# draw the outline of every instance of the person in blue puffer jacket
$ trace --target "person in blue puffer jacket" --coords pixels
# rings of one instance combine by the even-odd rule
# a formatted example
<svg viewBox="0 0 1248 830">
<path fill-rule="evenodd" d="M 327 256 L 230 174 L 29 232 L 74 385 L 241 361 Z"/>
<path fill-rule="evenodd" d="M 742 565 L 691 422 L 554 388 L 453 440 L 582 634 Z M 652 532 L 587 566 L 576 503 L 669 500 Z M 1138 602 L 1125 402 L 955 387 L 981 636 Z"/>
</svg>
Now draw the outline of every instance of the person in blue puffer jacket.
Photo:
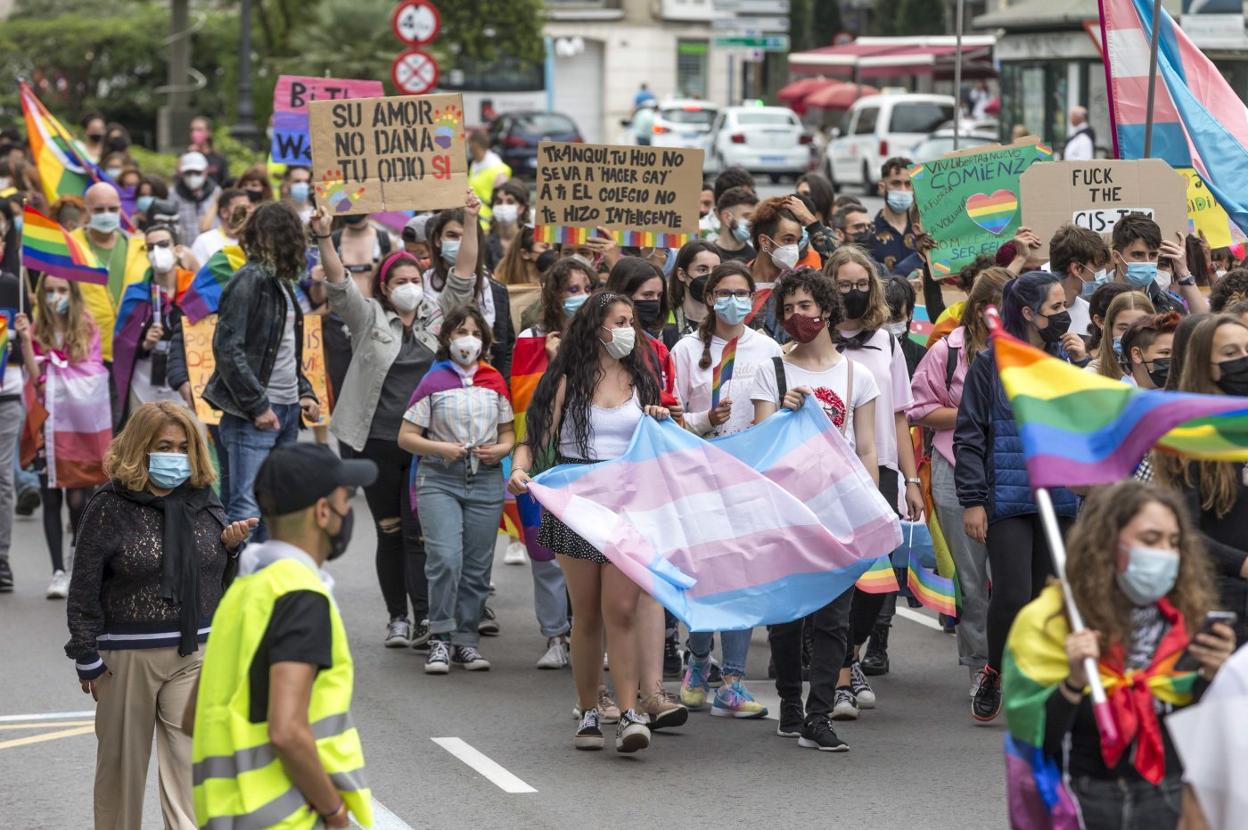
<svg viewBox="0 0 1248 830">
<path fill-rule="evenodd" d="M 1009 402 L 1001 384 L 991 348 L 976 355 L 965 379 L 954 435 L 955 483 L 967 536 L 987 545 L 992 587 L 987 617 L 988 662 L 977 679 L 971 707 L 974 718 L 984 723 L 997 717 L 1001 707 L 1000 669 L 1007 635 L 1017 613 L 1039 593 L 1054 570 L 1026 470 L 1022 444 Z M 1004 288 L 1002 304 L 1003 327 L 1014 336 L 1057 357 L 1079 365 L 1087 361 L 1083 340 L 1068 330 L 1071 320 L 1058 276 L 1035 270 L 1010 281 Z M 1063 533 L 1076 515 L 1078 500 L 1074 493 L 1062 487 L 1049 490 Z"/>
</svg>

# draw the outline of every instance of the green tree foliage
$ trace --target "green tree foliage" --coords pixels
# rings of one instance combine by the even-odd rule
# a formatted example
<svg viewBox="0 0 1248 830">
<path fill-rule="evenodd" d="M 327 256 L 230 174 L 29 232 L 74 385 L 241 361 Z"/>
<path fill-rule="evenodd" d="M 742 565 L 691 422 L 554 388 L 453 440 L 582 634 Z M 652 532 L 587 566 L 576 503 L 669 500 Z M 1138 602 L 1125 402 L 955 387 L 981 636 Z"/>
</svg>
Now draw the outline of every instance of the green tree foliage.
<svg viewBox="0 0 1248 830">
<path fill-rule="evenodd" d="M 904 24 L 901 19 L 902 7 L 904 0 L 875 0 L 872 10 L 870 30 L 873 35 L 886 36 L 895 36 L 905 33 Z M 935 2 L 935 0 L 928 0 L 928 2 Z"/>
<path fill-rule="evenodd" d="M 438 4 L 441 21 L 441 33 L 430 49 L 441 60 L 445 58 L 442 68 L 454 67 L 456 60 L 461 59 L 474 63 L 496 63 L 509 58 L 522 63 L 542 62 L 544 55 L 542 32 L 541 0 L 456 0 Z"/>
<path fill-rule="evenodd" d="M 946 3 L 935 0 L 901 0 L 900 21 L 905 30 L 901 34 L 916 35 L 946 34 Z"/>
<path fill-rule="evenodd" d="M 811 38 L 814 42 L 815 47 L 830 46 L 837 34 L 841 33 L 844 29 L 839 0 L 811 0 L 811 17 L 810 24 Z"/>
</svg>

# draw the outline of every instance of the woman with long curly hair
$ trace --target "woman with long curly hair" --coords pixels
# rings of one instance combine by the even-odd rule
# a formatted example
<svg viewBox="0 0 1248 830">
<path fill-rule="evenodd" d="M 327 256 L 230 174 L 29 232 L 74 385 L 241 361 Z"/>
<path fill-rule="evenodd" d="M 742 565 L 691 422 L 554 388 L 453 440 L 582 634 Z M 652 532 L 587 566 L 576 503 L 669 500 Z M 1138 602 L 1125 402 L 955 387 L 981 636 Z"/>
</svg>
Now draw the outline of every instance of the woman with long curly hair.
<svg viewBox="0 0 1248 830">
<path fill-rule="evenodd" d="M 549 464 L 552 455 L 561 463 L 592 463 L 623 455 L 642 416 L 666 419 L 670 413 L 661 406 L 658 379 L 635 346 L 645 335 L 635 318 L 632 300 L 625 296 L 605 291 L 596 293 L 577 311 L 549 368 L 539 383 L 527 413 L 527 436 L 515 454 L 509 488 L 516 495 L 526 492 L 536 461 Z M 556 552 L 567 582 L 574 610 L 572 664 L 578 699 L 579 721 L 574 746 L 594 750 L 603 748 L 602 717 L 613 709 L 617 712 L 616 751 L 631 752 L 649 747 L 650 731 L 645 719 L 636 712 L 639 684 L 636 612 L 641 589 L 597 550 L 552 515 L 544 513 L 538 541 Z M 603 639 L 604 627 L 611 656 L 611 667 L 619 702 L 618 710 L 602 685 Z"/>
<path fill-rule="evenodd" d="M 1087 830 L 1122 830 L 1126 828 L 1175 828 L 1182 803 L 1182 768 L 1163 716 L 1196 700 L 1234 650 L 1233 630 L 1220 622 L 1202 630 L 1215 601 L 1212 576 L 1204 549 L 1180 499 L 1166 490 L 1130 480 L 1092 491 L 1068 537 L 1066 575 L 1086 628 L 1071 632 L 1062 588 L 1054 581 L 1020 611 L 1011 628 L 1004 666 L 1004 701 L 1013 740 L 1023 739 L 1061 770 Z M 1115 745 L 1104 742 L 1088 694 L 1085 660 L 1094 659 L 1121 737 Z"/>
</svg>

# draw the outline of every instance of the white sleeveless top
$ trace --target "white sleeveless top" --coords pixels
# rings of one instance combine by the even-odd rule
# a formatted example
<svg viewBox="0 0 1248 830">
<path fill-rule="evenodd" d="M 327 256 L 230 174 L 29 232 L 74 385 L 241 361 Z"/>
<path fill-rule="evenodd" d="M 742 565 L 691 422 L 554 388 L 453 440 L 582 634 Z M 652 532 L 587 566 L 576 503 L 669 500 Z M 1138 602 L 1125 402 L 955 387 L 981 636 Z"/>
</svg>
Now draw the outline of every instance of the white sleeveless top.
<svg viewBox="0 0 1248 830">
<path fill-rule="evenodd" d="M 588 444 L 589 457 L 583 460 L 598 461 L 619 457 L 627 450 L 637 426 L 644 415 L 635 389 L 629 401 L 617 407 L 607 408 L 591 405 Z M 559 454 L 565 458 L 580 459 L 582 452 L 576 440 L 573 424 L 565 409 L 560 432 Z"/>
</svg>

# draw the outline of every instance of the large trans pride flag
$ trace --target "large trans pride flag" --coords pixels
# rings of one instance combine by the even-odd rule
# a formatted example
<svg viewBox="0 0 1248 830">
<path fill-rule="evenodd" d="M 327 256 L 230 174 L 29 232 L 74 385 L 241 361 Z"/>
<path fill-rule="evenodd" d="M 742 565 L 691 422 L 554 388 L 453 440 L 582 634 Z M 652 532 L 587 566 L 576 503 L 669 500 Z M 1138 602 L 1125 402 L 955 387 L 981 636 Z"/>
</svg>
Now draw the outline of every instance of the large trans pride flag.
<svg viewBox="0 0 1248 830">
<path fill-rule="evenodd" d="M 745 432 L 707 443 L 669 421 L 643 419 L 623 457 L 591 465 L 561 465 L 538 476 L 529 488 L 535 498 L 694 631 L 736 630 L 794 620 L 821 608 L 850 587 L 875 559 L 897 548 L 901 540 L 899 522 L 850 447 L 812 398 L 797 412 L 784 410 Z"/>
</svg>

